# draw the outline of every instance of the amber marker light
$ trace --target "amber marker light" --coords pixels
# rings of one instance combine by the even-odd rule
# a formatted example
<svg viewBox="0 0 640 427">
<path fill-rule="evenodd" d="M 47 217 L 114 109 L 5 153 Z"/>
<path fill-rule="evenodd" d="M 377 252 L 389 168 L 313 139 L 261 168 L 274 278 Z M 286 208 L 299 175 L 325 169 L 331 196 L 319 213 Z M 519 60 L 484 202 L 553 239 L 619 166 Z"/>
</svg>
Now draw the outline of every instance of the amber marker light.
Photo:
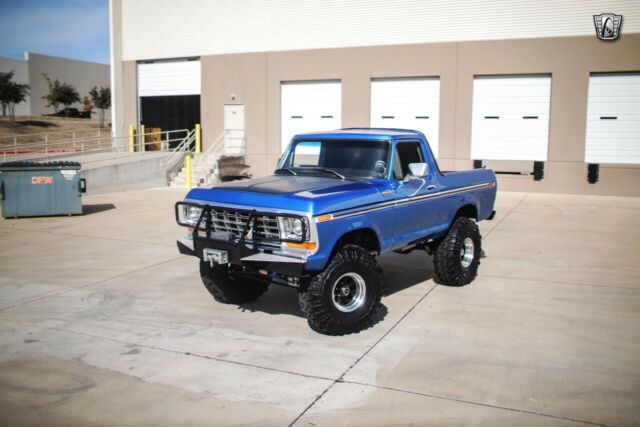
<svg viewBox="0 0 640 427">
<path fill-rule="evenodd" d="M 318 243 L 314 242 L 305 242 L 301 243 L 285 242 L 286 246 L 290 248 L 312 250 L 316 249 Z"/>
<path fill-rule="evenodd" d="M 321 215 L 316 218 L 316 220 L 318 223 L 328 221 L 332 219 L 333 219 L 333 215 L 329 214 L 324 214 L 326 215 Z"/>
</svg>

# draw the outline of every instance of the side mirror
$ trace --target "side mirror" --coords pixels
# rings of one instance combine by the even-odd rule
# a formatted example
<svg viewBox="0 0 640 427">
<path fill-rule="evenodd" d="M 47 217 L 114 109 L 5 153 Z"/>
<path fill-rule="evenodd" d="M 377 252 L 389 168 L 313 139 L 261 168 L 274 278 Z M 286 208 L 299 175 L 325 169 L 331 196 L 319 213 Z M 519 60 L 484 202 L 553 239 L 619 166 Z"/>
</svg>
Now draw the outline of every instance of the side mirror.
<svg viewBox="0 0 640 427">
<path fill-rule="evenodd" d="M 427 176 L 429 174 L 428 165 L 427 163 L 411 163 L 410 165 L 409 163 L 409 168 L 411 176 L 418 178 L 422 178 Z"/>
</svg>

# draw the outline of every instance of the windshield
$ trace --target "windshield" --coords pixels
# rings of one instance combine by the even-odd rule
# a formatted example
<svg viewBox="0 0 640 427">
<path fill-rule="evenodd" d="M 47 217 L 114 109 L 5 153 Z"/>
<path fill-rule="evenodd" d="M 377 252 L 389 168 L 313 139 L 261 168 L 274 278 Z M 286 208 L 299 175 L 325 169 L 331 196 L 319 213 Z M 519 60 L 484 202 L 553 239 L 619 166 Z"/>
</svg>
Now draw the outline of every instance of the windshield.
<svg viewBox="0 0 640 427">
<path fill-rule="evenodd" d="M 322 141 L 296 141 L 290 146 L 286 156 L 279 165 L 279 170 L 287 170 L 296 174 L 323 174 L 356 178 L 386 178 L 388 170 L 389 146 L 389 141 L 369 140 L 365 141 L 353 140 L 324 140 Z"/>
</svg>

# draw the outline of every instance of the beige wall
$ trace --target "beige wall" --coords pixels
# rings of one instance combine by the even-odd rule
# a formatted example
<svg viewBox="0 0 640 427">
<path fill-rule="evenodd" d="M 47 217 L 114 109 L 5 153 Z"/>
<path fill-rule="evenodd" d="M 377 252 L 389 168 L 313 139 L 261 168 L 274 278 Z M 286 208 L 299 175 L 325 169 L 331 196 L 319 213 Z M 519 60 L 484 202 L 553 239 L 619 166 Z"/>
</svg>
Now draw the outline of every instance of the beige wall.
<svg viewBox="0 0 640 427">
<path fill-rule="evenodd" d="M 600 165 L 600 182 L 592 186 L 586 182 L 587 167 L 584 163 L 588 79 L 591 72 L 616 71 L 640 71 L 640 34 L 629 34 L 612 43 L 599 41 L 596 36 L 476 42 L 444 43 L 206 56 L 202 58 L 202 94 L 201 98 L 203 141 L 205 147 L 219 137 L 223 130 L 223 104 L 228 103 L 244 104 L 246 108 L 247 158 L 254 176 L 266 175 L 272 171 L 280 154 L 280 85 L 281 81 L 339 79 L 342 83 L 342 127 L 368 126 L 370 111 L 370 79 L 385 77 L 439 76 L 441 83 L 440 108 L 440 165 L 443 170 L 470 168 L 471 116 L 473 77 L 478 75 L 547 73 L 552 75 L 551 113 L 549 135 L 549 158 L 545 165 L 545 179 L 536 183 L 531 177 L 499 176 L 499 186 L 507 190 L 640 196 L 640 167 Z M 135 123 L 136 112 L 135 79 L 135 62 L 126 62 L 124 66 L 125 84 L 125 123 Z"/>
<path fill-rule="evenodd" d="M 42 98 L 48 91 L 47 83 L 41 74 L 46 73 L 53 80 L 57 79 L 62 82 L 70 84 L 75 87 L 79 94 L 81 99 L 85 96 L 89 96 L 89 90 L 94 86 L 110 86 L 110 70 L 109 65 L 43 55 L 28 53 L 29 83 L 31 87 L 31 115 L 49 114 L 54 112 L 52 107 L 46 107 L 46 101 Z M 82 110 L 82 103 L 77 103 L 71 106 Z M 105 117 L 109 118 L 110 110 L 107 110 Z"/>
<path fill-rule="evenodd" d="M 135 127 L 138 120 L 137 117 L 138 102 L 137 95 L 137 67 L 135 62 L 122 62 L 122 74 L 123 94 L 121 98 L 122 100 L 123 110 L 122 115 L 124 118 L 121 129 L 116 129 L 115 131 L 118 136 L 117 142 L 126 146 L 128 146 L 128 129 L 129 125 L 134 125 Z"/>
<path fill-rule="evenodd" d="M 94 86 L 110 85 L 109 73 L 110 69 L 109 65 L 30 53 L 25 53 L 26 60 L 19 60 L 8 58 L 0 58 L 0 71 L 5 72 L 15 70 L 16 74 L 14 81 L 30 85 L 27 101 L 17 105 L 15 111 L 16 115 L 37 115 L 53 113 L 53 107 L 46 107 L 46 101 L 41 98 L 48 93 L 48 87 L 42 73 L 47 73 L 52 80 L 58 79 L 63 82 L 73 85 L 79 93 L 81 99 L 85 96 L 89 96 L 89 90 Z M 71 106 L 82 110 L 82 103 L 77 103 Z M 110 110 L 106 110 L 105 118 L 109 119 Z"/>
</svg>

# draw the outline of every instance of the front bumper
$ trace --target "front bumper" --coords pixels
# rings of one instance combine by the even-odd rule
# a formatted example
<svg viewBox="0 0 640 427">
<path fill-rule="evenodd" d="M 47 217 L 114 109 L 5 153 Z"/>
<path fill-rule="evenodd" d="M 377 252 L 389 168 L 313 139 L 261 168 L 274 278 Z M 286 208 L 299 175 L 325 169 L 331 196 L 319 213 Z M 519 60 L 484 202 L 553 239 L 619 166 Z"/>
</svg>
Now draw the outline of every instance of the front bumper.
<svg viewBox="0 0 640 427">
<path fill-rule="evenodd" d="M 227 252 L 229 264 L 241 266 L 253 271 L 263 270 L 280 274 L 292 277 L 300 277 L 303 273 L 306 260 L 269 253 L 249 247 L 250 245 L 245 242 L 241 242 L 237 243 L 205 238 L 196 236 L 193 240 L 189 239 L 178 239 L 177 242 L 178 249 L 181 254 L 193 256 L 203 259 L 205 250 L 210 248 L 225 251 Z"/>
</svg>

